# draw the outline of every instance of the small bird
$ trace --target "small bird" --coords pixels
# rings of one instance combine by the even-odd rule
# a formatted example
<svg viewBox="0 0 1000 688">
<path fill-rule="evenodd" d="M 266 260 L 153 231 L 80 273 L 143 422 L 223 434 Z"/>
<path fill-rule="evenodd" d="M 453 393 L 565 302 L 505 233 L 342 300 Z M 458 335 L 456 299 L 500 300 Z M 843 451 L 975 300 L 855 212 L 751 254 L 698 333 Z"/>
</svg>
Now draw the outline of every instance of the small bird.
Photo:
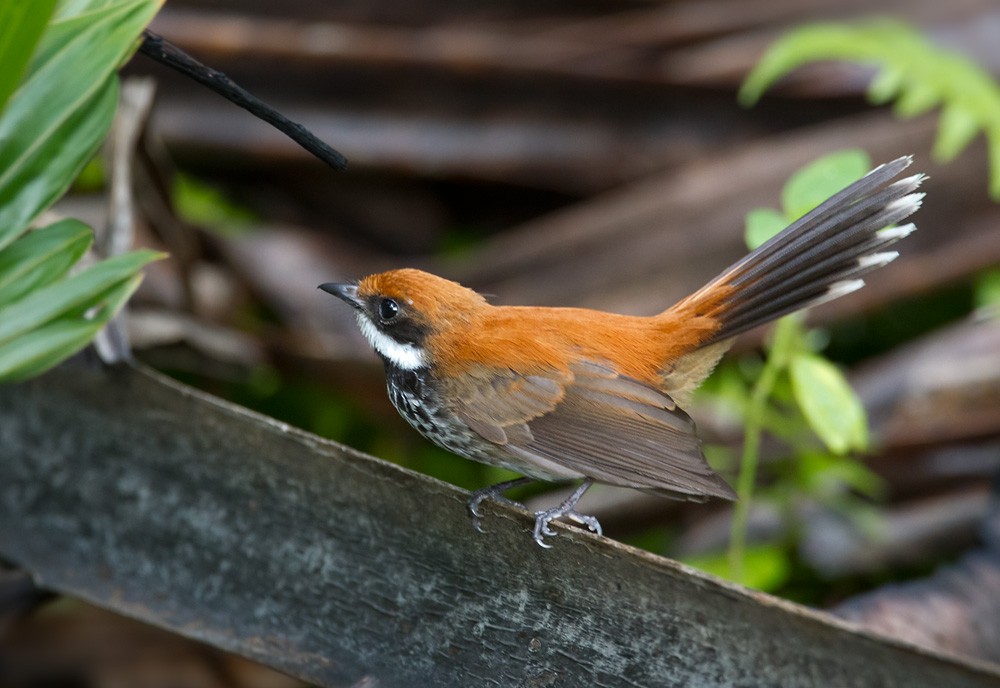
<svg viewBox="0 0 1000 688">
<path fill-rule="evenodd" d="M 578 489 L 557 507 L 535 513 L 534 541 L 546 548 L 552 520 L 566 518 L 602 534 L 597 518 L 576 512 L 576 503 L 594 482 L 633 488 L 683 500 L 736 499 L 735 491 L 707 464 L 691 417 L 682 409 L 737 335 L 793 311 L 840 297 L 863 287 L 862 274 L 893 261 L 899 253 L 885 248 L 914 231 L 914 224 L 896 225 L 919 208 L 924 194 L 915 192 L 925 177 L 921 174 L 894 180 L 912 161 L 908 156 L 878 167 L 829 199 L 721 273 L 702 288 L 656 316 L 636 317 L 578 308 L 493 306 L 474 290 L 417 269 L 401 269 L 370 275 L 353 284 L 326 283 L 318 287 L 353 306 L 360 330 L 385 364 L 389 399 L 402 416 L 427 439 L 456 454 L 483 463 L 505 467 L 526 476 L 476 491 L 467 504 L 478 530 L 481 503 L 489 498 L 513 504 L 502 492 L 532 480 L 561 482 L 583 480 Z"/>
</svg>

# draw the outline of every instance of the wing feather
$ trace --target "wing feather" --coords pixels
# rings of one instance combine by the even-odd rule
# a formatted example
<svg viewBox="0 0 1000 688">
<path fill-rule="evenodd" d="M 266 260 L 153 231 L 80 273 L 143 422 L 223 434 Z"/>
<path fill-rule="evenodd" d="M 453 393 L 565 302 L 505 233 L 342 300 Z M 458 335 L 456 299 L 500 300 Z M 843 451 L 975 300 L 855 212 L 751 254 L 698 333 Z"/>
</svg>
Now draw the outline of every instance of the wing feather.
<svg viewBox="0 0 1000 688">
<path fill-rule="evenodd" d="M 449 398 L 458 400 L 454 412 L 484 439 L 505 448 L 521 463 L 526 461 L 541 466 L 555 465 L 605 483 L 660 492 L 686 499 L 703 499 L 709 496 L 735 498 L 732 489 L 707 465 L 691 418 L 663 391 L 616 373 L 612 368 L 595 362 L 583 362 L 566 371 L 554 371 L 549 375 L 521 375 L 513 370 L 497 377 L 496 373 L 467 376 L 463 388 L 473 379 L 472 389 Z"/>
</svg>

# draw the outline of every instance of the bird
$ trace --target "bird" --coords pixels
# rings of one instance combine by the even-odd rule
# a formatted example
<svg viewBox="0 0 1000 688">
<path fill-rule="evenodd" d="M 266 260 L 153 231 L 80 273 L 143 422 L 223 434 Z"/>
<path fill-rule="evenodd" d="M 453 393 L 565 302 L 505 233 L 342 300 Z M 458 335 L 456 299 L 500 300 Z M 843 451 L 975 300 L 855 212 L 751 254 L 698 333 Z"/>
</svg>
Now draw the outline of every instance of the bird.
<svg viewBox="0 0 1000 688">
<path fill-rule="evenodd" d="M 707 463 L 691 416 L 685 410 L 695 389 L 708 376 L 736 336 L 786 314 L 843 296 L 864 286 L 863 275 L 896 259 L 898 252 L 887 248 L 915 230 L 914 223 L 898 224 L 920 208 L 924 194 L 916 191 L 925 177 L 921 174 L 898 178 L 911 162 L 909 155 L 880 166 L 825 201 L 678 303 L 653 316 L 631 316 L 581 308 L 491 305 L 484 296 L 457 283 L 417 269 L 403 268 L 369 275 L 353 283 L 324 283 L 318 287 L 353 307 L 360 330 L 384 364 L 389 399 L 406 421 L 430 441 L 461 457 L 513 470 L 523 477 L 474 491 L 467 506 L 479 531 L 482 503 L 487 499 L 515 504 L 503 492 L 531 481 L 582 483 L 566 500 L 552 508 L 536 512 L 532 538 L 544 548 L 554 520 L 566 519 L 603 535 L 598 519 L 576 511 L 577 502 L 594 483 L 622 486 L 681 500 L 736 499 L 736 493 Z"/>
</svg>

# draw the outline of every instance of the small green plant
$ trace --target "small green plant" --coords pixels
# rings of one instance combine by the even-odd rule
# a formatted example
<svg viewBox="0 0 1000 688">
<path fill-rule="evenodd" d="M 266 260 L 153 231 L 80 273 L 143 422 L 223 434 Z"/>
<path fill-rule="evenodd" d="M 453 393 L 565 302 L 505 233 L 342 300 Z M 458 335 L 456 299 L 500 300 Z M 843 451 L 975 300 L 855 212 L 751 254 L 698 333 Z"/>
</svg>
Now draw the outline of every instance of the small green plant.
<svg viewBox="0 0 1000 688">
<path fill-rule="evenodd" d="M 798 27 L 773 43 L 745 80 L 739 95 L 741 102 L 747 105 L 755 103 L 772 84 L 795 69 L 812 62 L 827 60 L 849 61 L 877 67 L 878 71 L 868 89 L 869 99 L 878 105 L 895 100 L 895 111 L 899 117 L 910 118 L 922 114 L 938 106 L 942 108 L 938 135 L 932 152 L 936 161 L 947 162 L 956 157 L 980 130 L 987 138 L 991 171 L 990 192 L 994 199 L 1000 200 L 1000 88 L 988 72 L 965 57 L 936 47 L 917 31 L 897 21 L 880 19 L 856 24 L 821 23 Z"/>
<path fill-rule="evenodd" d="M 52 367 L 85 346 L 122 306 L 141 280 L 140 268 L 160 255 L 150 251 L 139 251 L 111 258 L 74 273 L 73 269 L 92 242 L 92 229 L 73 219 L 61 220 L 40 228 L 30 229 L 40 214 L 64 193 L 95 152 L 111 126 L 118 95 L 117 68 L 133 53 L 140 32 L 155 14 L 163 0 L 34 0 L 0 3 L 0 163 L 0 382 L 24 379 Z"/>
<path fill-rule="evenodd" d="M 763 362 L 755 366 L 724 366 L 705 389 L 708 394 L 722 394 L 738 408 L 746 430 L 737 485 L 739 500 L 735 506 L 727 562 L 703 558 L 692 562 L 738 581 L 761 587 L 776 588 L 790 569 L 783 548 L 765 546 L 748 549 L 746 543 L 748 519 L 753 501 L 763 432 L 769 433 L 786 442 L 795 458 L 786 465 L 786 476 L 771 491 L 768 497 L 787 510 L 794 495 L 804 493 L 825 505 L 848 507 L 852 490 L 875 496 L 882 486 L 879 480 L 850 454 L 867 450 L 869 443 L 867 420 L 862 404 L 837 367 L 818 353 L 823 339 L 816 330 L 806 328 L 799 314 L 780 319 L 772 332 Z M 863 151 L 847 150 L 820 159 L 793 174 L 782 191 L 782 210 L 756 208 L 747 215 L 746 236 L 748 247 L 754 249 L 826 198 L 864 175 L 872 165 Z"/>
</svg>

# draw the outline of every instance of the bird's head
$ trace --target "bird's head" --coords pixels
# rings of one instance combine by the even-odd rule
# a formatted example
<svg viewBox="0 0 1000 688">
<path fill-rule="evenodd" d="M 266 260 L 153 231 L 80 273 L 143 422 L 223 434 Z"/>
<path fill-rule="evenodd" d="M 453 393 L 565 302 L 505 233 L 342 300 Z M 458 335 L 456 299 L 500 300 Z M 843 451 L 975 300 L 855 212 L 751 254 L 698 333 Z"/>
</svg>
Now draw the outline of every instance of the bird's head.
<svg viewBox="0 0 1000 688">
<path fill-rule="evenodd" d="M 345 301 L 355 309 L 360 331 L 380 356 L 397 367 L 408 370 L 414 370 L 426 367 L 430 361 L 427 346 L 428 340 L 434 335 L 469 323 L 480 309 L 488 305 L 481 295 L 459 284 L 416 269 L 401 269 L 366 276 L 356 284 L 324 283 L 319 288 Z"/>
</svg>

